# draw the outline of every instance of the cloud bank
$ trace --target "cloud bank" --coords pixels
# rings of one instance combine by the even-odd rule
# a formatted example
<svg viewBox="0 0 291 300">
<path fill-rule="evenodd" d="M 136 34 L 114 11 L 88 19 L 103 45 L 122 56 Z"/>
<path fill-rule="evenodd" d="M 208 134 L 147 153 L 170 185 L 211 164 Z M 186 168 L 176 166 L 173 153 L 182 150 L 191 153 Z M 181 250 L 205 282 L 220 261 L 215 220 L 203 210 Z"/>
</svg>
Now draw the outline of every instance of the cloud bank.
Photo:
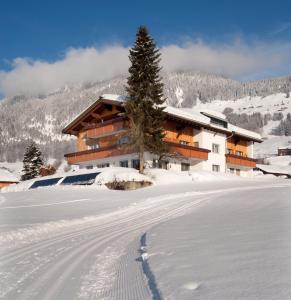
<svg viewBox="0 0 291 300">
<path fill-rule="evenodd" d="M 69 49 L 62 58 L 54 62 L 50 62 L 21 58 L 16 58 L 12 63 L 11 71 L 0 71 L 0 93 L 6 96 L 18 95 L 19 94 L 32 95 L 45 94 L 58 89 L 66 85 L 100 81 L 112 78 L 119 75 L 126 74 L 129 66 L 128 53 L 128 48 L 120 45 L 113 45 L 101 48 L 87 48 Z M 190 41 L 181 46 L 181 45 L 172 44 L 161 47 L 163 69 L 168 72 L 173 71 L 189 71 L 194 70 L 222 74 L 229 77 L 238 79 L 247 78 L 258 78 L 271 73 L 281 69 L 287 65 L 291 57 L 291 43 L 254 43 L 250 44 L 240 41 L 236 41 L 230 44 L 207 44 L 202 41 Z"/>
</svg>

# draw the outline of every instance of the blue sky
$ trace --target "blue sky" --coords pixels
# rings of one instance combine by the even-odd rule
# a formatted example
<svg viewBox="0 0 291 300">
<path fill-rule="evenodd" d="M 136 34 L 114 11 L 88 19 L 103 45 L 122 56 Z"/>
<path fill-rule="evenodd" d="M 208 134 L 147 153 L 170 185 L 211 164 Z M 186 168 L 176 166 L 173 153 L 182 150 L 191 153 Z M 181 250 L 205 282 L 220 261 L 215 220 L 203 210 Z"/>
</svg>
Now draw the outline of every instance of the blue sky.
<svg viewBox="0 0 291 300">
<path fill-rule="evenodd" d="M 291 48 L 291 1 L 280 0 L 276 1 L 222 1 L 212 1 L 208 0 L 200 1 L 128 1 L 58 0 L 42 1 L 2 0 L 0 6 L 0 92 L 5 94 L 14 88 L 7 89 L 7 81 L 11 75 L 11 71 L 23 70 L 23 63 L 31 67 L 37 62 L 43 62 L 50 64 L 63 61 L 72 49 L 83 49 L 93 48 L 100 51 L 113 45 L 118 45 L 127 48 L 132 44 L 137 27 L 141 24 L 146 24 L 160 47 L 166 47 L 170 45 L 181 47 L 195 46 L 195 52 L 188 51 L 189 56 L 203 54 L 208 50 L 215 51 L 216 55 L 205 58 L 206 64 L 193 62 L 193 69 L 200 68 L 205 71 L 222 73 L 233 78 L 245 80 L 291 74 L 291 67 L 288 54 Z M 240 72 L 236 69 L 214 65 L 209 65 L 208 61 L 222 58 L 218 54 L 227 49 L 232 51 L 230 56 L 238 51 L 242 52 L 242 65 L 255 51 L 258 56 L 261 48 L 267 65 L 264 69 L 264 60 L 255 68 L 244 69 Z M 180 66 L 173 66 L 169 69 L 182 69 L 186 62 Z M 253 56 L 249 63 L 257 61 L 257 57 Z M 197 44 L 204 46 L 197 52 Z M 226 66 L 234 63 L 226 59 Z M 178 59 L 181 55 L 173 56 Z M 22 59 L 20 64 L 18 58 Z"/>
</svg>

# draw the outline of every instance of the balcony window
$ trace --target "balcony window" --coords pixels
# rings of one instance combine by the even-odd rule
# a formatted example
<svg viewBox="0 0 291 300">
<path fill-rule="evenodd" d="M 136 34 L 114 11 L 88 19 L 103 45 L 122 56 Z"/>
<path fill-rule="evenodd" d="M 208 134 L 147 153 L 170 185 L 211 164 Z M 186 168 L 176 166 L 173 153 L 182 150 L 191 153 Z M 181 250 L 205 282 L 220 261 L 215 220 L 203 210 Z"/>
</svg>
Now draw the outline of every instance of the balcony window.
<svg viewBox="0 0 291 300">
<path fill-rule="evenodd" d="M 236 155 L 239 156 L 243 156 L 243 152 L 241 151 L 236 151 Z"/>
<path fill-rule="evenodd" d="M 99 149 L 100 147 L 101 146 L 97 143 L 92 145 L 91 145 L 88 147 L 92 150 Z"/>
<path fill-rule="evenodd" d="M 128 168 L 128 160 L 123 160 L 125 161 L 120 161 L 120 167 Z"/>
<path fill-rule="evenodd" d="M 181 163 L 181 171 L 189 171 L 190 169 L 190 164 L 188 163 Z"/>
<path fill-rule="evenodd" d="M 118 142 L 119 145 L 129 144 L 129 137 L 127 136 L 123 136 L 125 137 L 121 137 Z"/>
<path fill-rule="evenodd" d="M 229 148 L 227 148 L 227 154 L 233 154 L 233 150 Z"/>
<path fill-rule="evenodd" d="M 212 147 L 212 152 L 215 153 L 219 153 L 219 144 L 214 144 L 213 142 Z"/>
<path fill-rule="evenodd" d="M 220 172 L 220 166 L 218 165 L 214 165 L 213 163 L 212 167 L 212 171 L 215 172 Z"/>
<path fill-rule="evenodd" d="M 189 145 L 189 142 L 188 142 L 184 140 L 180 140 L 179 143 L 182 145 Z"/>
</svg>

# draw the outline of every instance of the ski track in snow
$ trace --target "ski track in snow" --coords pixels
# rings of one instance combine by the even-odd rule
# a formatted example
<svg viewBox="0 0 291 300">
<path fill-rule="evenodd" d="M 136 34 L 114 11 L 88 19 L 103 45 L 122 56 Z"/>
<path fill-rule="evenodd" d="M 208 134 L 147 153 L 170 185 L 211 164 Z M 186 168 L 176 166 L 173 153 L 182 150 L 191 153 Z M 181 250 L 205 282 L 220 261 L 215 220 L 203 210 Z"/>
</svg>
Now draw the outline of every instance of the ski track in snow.
<svg viewBox="0 0 291 300">
<path fill-rule="evenodd" d="M 38 207 L 43 207 L 52 206 L 68 204 L 79 202 L 87 201 L 91 201 L 94 199 L 83 198 L 85 199 L 79 199 L 67 201 L 54 203 L 44 204 L 34 205 L 18 206 L 14 206 L 0 207 L 0 210 L 13 209 L 27 208 Z M 0 200 L 1 201 L 1 197 Z M 1 202 L 0 203 L 1 205 Z"/>
<path fill-rule="evenodd" d="M 139 251 L 141 235 L 155 225 L 185 214 L 201 204 L 213 199 L 218 194 L 225 192 L 233 192 L 267 188 L 271 186 L 267 185 L 223 189 L 204 192 L 191 192 L 171 194 L 148 198 L 142 202 L 107 214 L 72 220 L 46 223 L 26 229 L 22 229 L 2 234 L 0 238 L 0 244 L 2 251 L 0 262 L 0 299 L 28 300 L 39 299 L 45 300 L 59 299 L 154 299 L 139 261 L 140 255 Z M 274 185 L 270 188 L 277 188 L 287 185 L 281 184 Z"/>
</svg>

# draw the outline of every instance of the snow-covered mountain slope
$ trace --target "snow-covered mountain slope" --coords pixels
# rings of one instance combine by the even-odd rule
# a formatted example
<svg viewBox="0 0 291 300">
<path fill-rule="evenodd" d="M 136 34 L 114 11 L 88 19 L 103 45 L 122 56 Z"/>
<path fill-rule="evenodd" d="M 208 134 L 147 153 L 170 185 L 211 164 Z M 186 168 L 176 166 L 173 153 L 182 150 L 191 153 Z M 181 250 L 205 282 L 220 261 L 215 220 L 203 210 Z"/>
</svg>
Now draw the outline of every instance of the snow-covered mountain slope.
<svg viewBox="0 0 291 300">
<path fill-rule="evenodd" d="M 45 155 L 49 157 L 62 158 L 64 153 L 73 150 L 73 138 L 60 134 L 63 127 L 86 107 L 98 99 L 100 95 L 108 93 L 124 94 L 124 87 L 126 83 L 126 77 L 119 77 L 111 80 L 83 85 L 67 86 L 48 95 L 41 95 L 34 97 L 22 95 L 4 99 L 0 103 L 0 161 L 14 161 L 23 157 L 24 148 L 30 138 L 40 144 Z M 291 91 L 291 77 L 280 78 L 243 83 L 217 75 L 197 72 L 163 74 L 165 96 L 168 105 L 184 107 L 192 107 L 205 102 L 208 107 L 222 111 L 227 107 L 235 106 L 236 111 L 240 113 L 245 112 L 249 114 L 262 111 L 265 106 L 272 107 L 271 114 L 283 109 L 284 114 L 290 110 L 290 101 L 286 97 L 287 91 Z M 269 130 L 279 122 L 268 122 Z"/>
<path fill-rule="evenodd" d="M 239 114 L 245 114 L 250 115 L 254 113 L 259 113 L 263 116 L 270 114 L 271 119 L 267 120 L 267 124 L 263 124 L 262 133 L 263 135 L 267 135 L 271 134 L 271 130 L 279 124 L 281 120 L 273 120 L 274 114 L 282 114 L 283 118 L 286 118 L 287 114 L 291 112 L 291 99 L 284 93 L 279 93 L 275 94 L 269 95 L 265 97 L 261 96 L 251 97 L 249 96 L 237 99 L 227 100 L 229 101 L 214 100 L 210 102 L 202 103 L 200 100 L 195 107 L 202 110 L 205 109 L 211 109 L 217 111 L 222 112 L 228 109 L 234 113 Z M 277 118 L 280 119 L 280 117 Z"/>
</svg>

